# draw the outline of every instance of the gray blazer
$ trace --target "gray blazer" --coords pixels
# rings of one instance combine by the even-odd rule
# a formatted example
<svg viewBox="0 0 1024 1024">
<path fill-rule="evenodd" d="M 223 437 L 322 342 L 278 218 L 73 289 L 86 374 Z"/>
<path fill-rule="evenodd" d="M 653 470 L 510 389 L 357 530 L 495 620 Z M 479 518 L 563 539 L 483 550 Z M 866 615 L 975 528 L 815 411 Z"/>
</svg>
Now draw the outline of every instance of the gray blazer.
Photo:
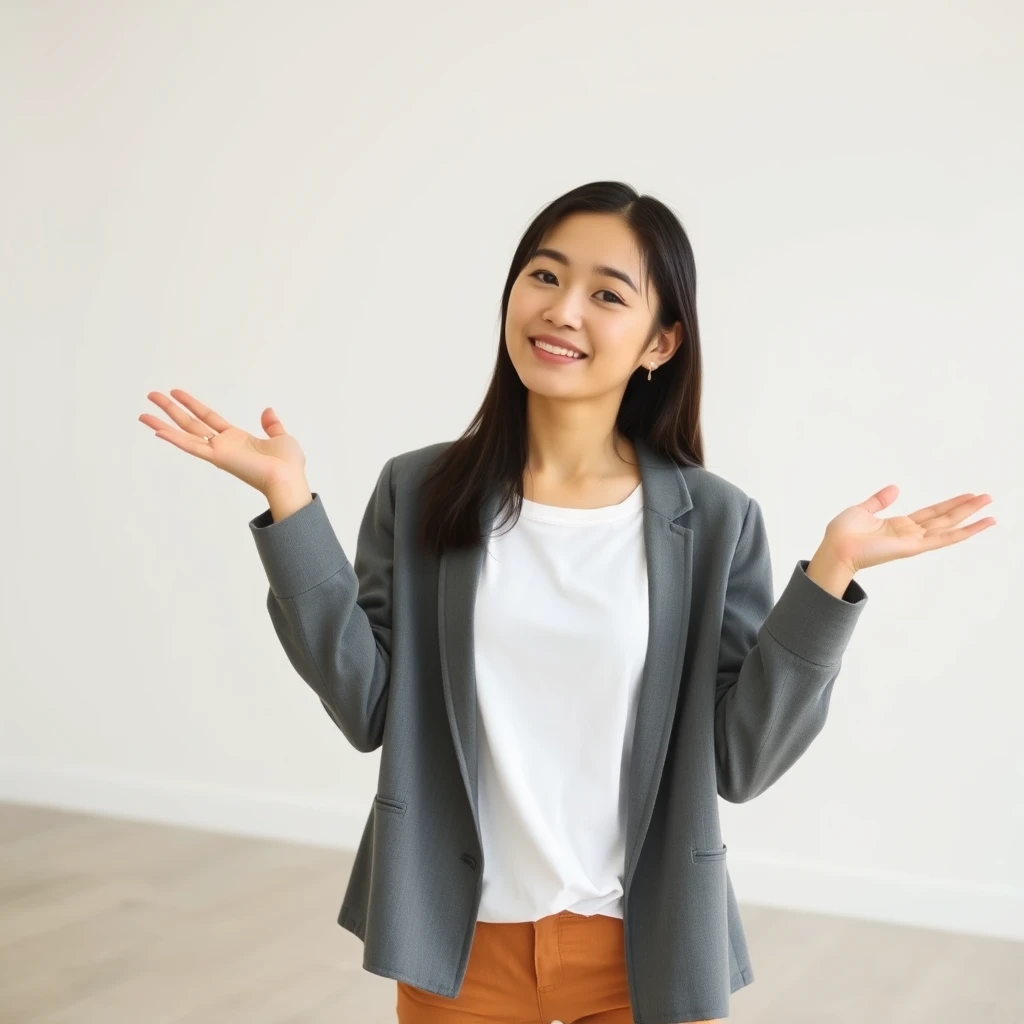
<svg viewBox="0 0 1024 1024">
<path fill-rule="evenodd" d="M 808 560 L 799 561 L 776 604 L 762 508 L 738 487 L 703 467 L 682 467 L 636 441 L 642 476 L 644 538 L 649 578 L 649 640 L 635 722 L 623 870 L 625 955 L 632 1011 L 637 1024 L 667 1024 L 727 1017 L 730 994 L 755 980 L 721 835 L 717 797 L 740 804 L 764 792 L 795 763 L 825 725 L 833 683 L 867 595 L 855 580 L 839 600 L 805 576 Z M 474 936 L 484 868 L 477 803 L 477 747 L 472 616 L 483 545 L 429 557 L 415 549 L 416 485 L 428 463 L 449 441 L 394 455 L 384 465 L 362 519 L 353 563 L 342 550 L 320 497 L 276 524 L 268 508 L 249 524 L 270 584 L 266 605 L 284 652 L 352 746 L 365 753 L 382 747 L 379 780 L 338 916 L 339 925 L 363 940 L 363 969 L 454 999 L 461 989 Z M 499 509 L 493 494 L 482 507 L 485 535 Z"/>
</svg>

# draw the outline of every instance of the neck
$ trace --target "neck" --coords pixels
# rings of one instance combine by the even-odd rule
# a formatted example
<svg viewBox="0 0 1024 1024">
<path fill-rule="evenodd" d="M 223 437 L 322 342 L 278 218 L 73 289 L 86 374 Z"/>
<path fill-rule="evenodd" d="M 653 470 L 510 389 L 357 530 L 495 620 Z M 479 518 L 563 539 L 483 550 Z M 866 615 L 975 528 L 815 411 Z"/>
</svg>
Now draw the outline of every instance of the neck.
<svg viewBox="0 0 1024 1024">
<path fill-rule="evenodd" d="M 556 410 L 552 402 L 530 402 L 528 397 L 527 435 L 528 439 L 527 472 L 534 477 L 560 483 L 580 483 L 620 476 L 628 469 L 628 464 L 636 462 L 635 447 L 615 427 L 614 416 L 581 415 L 579 410 L 566 410 L 567 402 L 556 403 L 563 408 Z"/>
</svg>

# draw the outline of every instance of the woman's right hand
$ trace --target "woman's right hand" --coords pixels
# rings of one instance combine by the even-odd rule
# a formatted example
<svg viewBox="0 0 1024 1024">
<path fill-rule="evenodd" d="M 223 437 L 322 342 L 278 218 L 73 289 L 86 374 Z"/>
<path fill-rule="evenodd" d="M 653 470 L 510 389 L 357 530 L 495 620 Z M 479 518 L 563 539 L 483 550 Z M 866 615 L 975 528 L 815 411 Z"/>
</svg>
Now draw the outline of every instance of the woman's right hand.
<svg viewBox="0 0 1024 1024">
<path fill-rule="evenodd" d="M 235 476 L 267 496 L 276 488 L 287 486 L 291 482 L 305 480 L 305 457 L 297 441 L 287 433 L 271 407 L 265 408 L 261 416 L 261 424 L 268 437 L 258 438 L 233 425 L 180 389 L 171 389 L 170 394 L 187 412 L 161 392 L 150 392 L 147 397 L 166 412 L 181 429 L 177 429 L 158 417 L 144 413 L 138 418 L 142 423 L 153 428 L 157 436 Z"/>
</svg>

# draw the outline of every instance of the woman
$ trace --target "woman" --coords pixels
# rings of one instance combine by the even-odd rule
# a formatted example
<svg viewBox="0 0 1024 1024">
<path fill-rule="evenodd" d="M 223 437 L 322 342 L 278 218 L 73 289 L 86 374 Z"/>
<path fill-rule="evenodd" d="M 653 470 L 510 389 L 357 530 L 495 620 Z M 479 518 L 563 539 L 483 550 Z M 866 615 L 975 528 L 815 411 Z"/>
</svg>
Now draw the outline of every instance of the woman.
<svg viewBox="0 0 1024 1024">
<path fill-rule="evenodd" d="M 177 425 L 143 414 L 157 436 L 245 481 L 265 495 L 269 507 L 249 524 L 270 583 L 266 606 L 292 665 L 357 750 L 382 749 L 379 782 L 337 921 L 363 941 L 363 968 L 397 981 L 397 1017 L 405 1024 L 462 1020 L 665 1024 L 723 1019 L 732 993 L 754 979 L 719 827 L 717 797 L 740 803 L 761 793 L 789 769 L 823 727 L 842 656 L 868 597 L 853 576 L 863 568 L 963 541 L 995 522 L 956 525 L 992 499 L 965 493 L 907 516 L 878 517 L 899 493 L 891 484 L 831 519 L 811 560 L 800 560 L 777 603 L 761 506 L 737 486 L 703 468 L 700 351 L 693 252 L 681 224 L 666 206 L 619 183 L 598 181 L 568 192 L 540 213 L 520 241 L 505 286 L 496 367 L 483 404 L 462 437 L 392 456 L 383 467 L 362 519 L 353 563 L 342 550 L 320 499 L 306 483 L 303 452 L 270 407 L 261 414 L 265 438 L 252 437 L 182 391 L 148 395 Z"/>
</svg>

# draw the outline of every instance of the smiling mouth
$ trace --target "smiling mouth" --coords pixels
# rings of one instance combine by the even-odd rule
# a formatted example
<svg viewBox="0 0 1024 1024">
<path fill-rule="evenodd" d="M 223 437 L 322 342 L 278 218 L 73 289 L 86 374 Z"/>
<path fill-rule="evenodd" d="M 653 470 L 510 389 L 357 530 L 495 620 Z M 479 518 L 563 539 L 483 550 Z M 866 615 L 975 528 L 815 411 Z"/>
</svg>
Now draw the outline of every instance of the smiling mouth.
<svg viewBox="0 0 1024 1024">
<path fill-rule="evenodd" d="M 571 355 L 566 355 L 563 353 L 558 353 L 552 352 L 548 349 L 538 345 L 536 340 L 532 337 L 527 339 L 531 345 L 538 348 L 542 351 L 544 351 L 551 355 L 557 356 L 563 358 L 570 358 L 576 360 L 581 360 L 587 358 L 586 354 L 574 350 Z"/>
</svg>

